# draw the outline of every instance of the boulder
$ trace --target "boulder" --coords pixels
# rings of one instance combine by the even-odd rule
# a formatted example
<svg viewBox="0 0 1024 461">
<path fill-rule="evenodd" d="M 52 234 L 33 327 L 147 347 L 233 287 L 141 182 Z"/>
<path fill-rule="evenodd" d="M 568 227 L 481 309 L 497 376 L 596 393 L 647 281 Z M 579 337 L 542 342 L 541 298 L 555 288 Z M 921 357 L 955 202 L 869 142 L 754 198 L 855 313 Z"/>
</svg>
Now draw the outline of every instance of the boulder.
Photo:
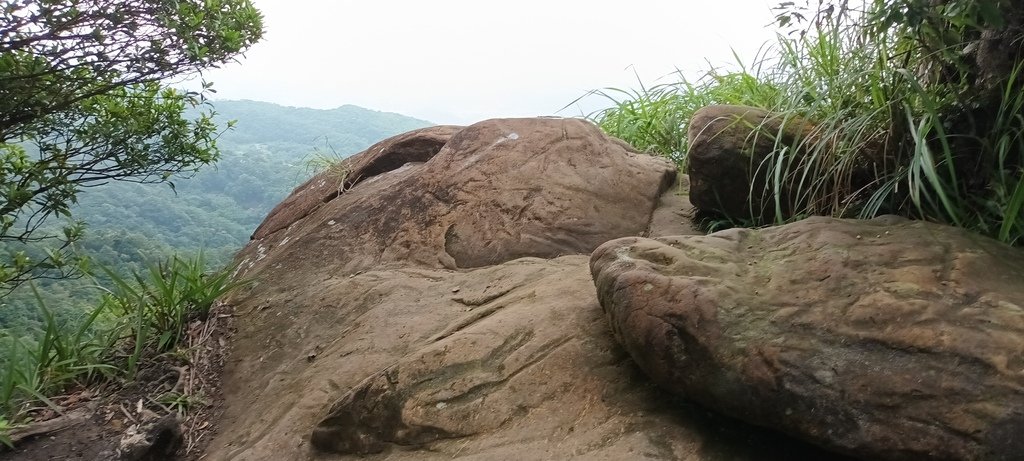
<svg viewBox="0 0 1024 461">
<path fill-rule="evenodd" d="M 588 254 L 605 238 L 695 231 L 685 226 L 685 195 L 668 183 L 674 171 L 668 163 L 636 153 L 577 119 L 488 120 L 460 131 L 426 163 L 408 164 L 360 182 L 285 227 L 253 241 L 238 257 L 239 273 L 256 282 L 231 296 L 236 330 L 223 377 L 224 415 L 205 460 L 328 459 L 414 460 L 433 459 L 733 459 L 738 460 L 831 459 L 819 451 L 719 417 L 664 393 L 640 372 L 610 334 L 587 270 Z"/>
<path fill-rule="evenodd" d="M 815 131 L 813 125 L 795 116 L 773 113 L 754 107 L 723 105 L 701 108 L 692 117 L 688 127 L 687 173 L 690 179 L 690 201 L 700 210 L 740 219 L 772 220 L 776 215 L 775 192 L 770 186 L 776 159 L 772 154 L 781 150 L 788 152 L 787 164 L 794 165 L 802 159 L 802 149 L 791 149 L 806 144 Z M 792 211 L 788 205 L 793 200 L 788 189 L 784 189 L 779 211 L 787 217 Z"/>
<path fill-rule="evenodd" d="M 619 341 L 644 371 L 666 389 L 718 411 L 763 426 L 776 428 L 830 449 L 870 460 L 1019 460 L 1024 454 L 1024 323 L 1024 251 L 954 228 L 890 218 L 862 221 L 815 218 L 764 230 L 733 229 L 706 236 L 619 239 L 605 244 L 592 254 L 591 269 L 601 304 Z"/>
<path fill-rule="evenodd" d="M 335 186 L 320 186 L 324 178 L 301 187 L 269 216 L 248 246 L 240 254 L 239 275 L 253 276 L 271 266 L 326 259 L 319 269 L 347 274 L 383 265 L 457 269 L 486 266 L 526 256 L 545 257 L 588 253 L 608 239 L 644 232 L 661 192 L 668 188 L 677 173 L 669 161 L 630 151 L 623 143 L 610 139 L 588 122 L 572 119 L 507 119 L 482 122 L 456 132 L 427 162 L 389 162 L 392 171 L 363 179 L 339 195 Z M 366 156 L 381 159 L 379 146 L 355 155 L 348 163 L 354 166 L 379 164 L 365 160 Z M 439 142 L 445 135 L 423 130 L 398 137 L 416 140 L 429 134 Z M 393 140 L 380 143 L 386 153 L 401 143 Z"/>
</svg>

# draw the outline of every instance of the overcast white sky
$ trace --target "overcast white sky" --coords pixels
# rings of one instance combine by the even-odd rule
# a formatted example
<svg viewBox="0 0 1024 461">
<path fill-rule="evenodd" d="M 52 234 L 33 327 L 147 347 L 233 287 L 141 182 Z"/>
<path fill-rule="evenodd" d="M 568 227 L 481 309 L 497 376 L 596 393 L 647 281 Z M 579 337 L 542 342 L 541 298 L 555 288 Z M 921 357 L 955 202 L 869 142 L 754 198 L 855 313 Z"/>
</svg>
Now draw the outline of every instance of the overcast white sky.
<svg viewBox="0 0 1024 461">
<path fill-rule="evenodd" d="M 694 76 L 708 61 L 717 66 L 733 63 L 732 49 L 749 61 L 761 45 L 773 38 L 771 0 L 634 0 L 626 2 L 567 0 L 519 0 L 512 2 L 445 0 L 424 1 L 326 0 L 253 0 L 265 16 L 266 38 L 248 52 L 242 62 L 206 73 L 205 79 L 215 83 L 216 99 L 253 99 L 286 105 L 328 109 L 347 104 L 410 115 L 438 123 L 466 124 L 492 117 L 551 115 L 589 90 L 607 87 L 636 88 L 636 72 L 647 85 L 679 68 Z M 556 115 L 575 116 L 607 105 L 593 98 L 582 107 L 564 111 Z"/>
</svg>

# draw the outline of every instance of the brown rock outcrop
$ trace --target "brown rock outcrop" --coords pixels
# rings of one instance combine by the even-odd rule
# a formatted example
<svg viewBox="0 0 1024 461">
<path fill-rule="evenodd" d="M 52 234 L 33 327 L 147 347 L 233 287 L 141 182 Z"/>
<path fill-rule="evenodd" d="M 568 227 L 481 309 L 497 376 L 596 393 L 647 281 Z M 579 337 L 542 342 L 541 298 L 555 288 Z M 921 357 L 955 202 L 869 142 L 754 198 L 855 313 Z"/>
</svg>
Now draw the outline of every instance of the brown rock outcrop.
<svg viewBox="0 0 1024 461">
<path fill-rule="evenodd" d="M 828 459 L 824 454 L 709 415 L 705 410 L 672 400 L 640 373 L 611 336 L 588 274 L 586 253 L 611 236 L 688 232 L 676 187 L 665 189 L 673 169 L 664 161 L 636 154 L 580 120 L 492 120 L 461 130 L 427 163 L 407 165 L 364 180 L 286 227 L 254 241 L 238 258 L 239 270 L 258 282 L 227 300 L 234 305 L 237 331 L 224 375 L 225 415 L 206 460 L 329 459 L 420 460 L 427 459 L 665 459 L 781 460 L 796 457 Z"/>
<path fill-rule="evenodd" d="M 814 218 L 765 230 L 730 230 L 706 236 L 619 239 L 601 246 L 592 256 L 591 267 L 601 302 L 621 343 L 644 371 L 665 388 L 724 413 L 760 425 L 777 428 L 834 450 L 873 460 L 1024 460 L 1024 309 L 1024 252 L 951 227 L 890 219 L 854 221 Z"/>
</svg>

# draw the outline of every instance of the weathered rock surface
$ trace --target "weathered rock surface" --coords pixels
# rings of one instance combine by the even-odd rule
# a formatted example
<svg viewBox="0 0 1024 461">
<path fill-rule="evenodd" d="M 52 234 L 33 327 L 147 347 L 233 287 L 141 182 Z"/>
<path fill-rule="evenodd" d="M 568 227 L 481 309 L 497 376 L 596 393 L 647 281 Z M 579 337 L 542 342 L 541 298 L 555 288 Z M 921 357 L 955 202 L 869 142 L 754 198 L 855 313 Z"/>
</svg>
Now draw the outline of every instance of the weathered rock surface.
<svg viewBox="0 0 1024 461">
<path fill-rule="evenodd" d="M 758 108 L 743 106 L 718 105 L 701 108 L 692 117 L 688 127 L 687 171 L 690 179 L 690 200 L 698 209 L 736 218 L 773 217 L 776 211 L 773 191 L 767 187 L 773 166 L 771 162 L 766 162 L 773 152 L 786 147 L 799 145 L 801 140 L 813 136 L 814 126 L 794 117 L 769 112 Z M 781 209 L 783 215 L 788 215 L 790 209 Z M 783 205 L 787 204 L 788 200 L 782 200 Z"/>
<path fill-rule="evenodd" d="M 361 182 L 286 227 L 254 241 L 239 257 L 240 269 L 258 282 L 229 300 L 235 306 L 237 331 L 224 377 L 225 417 L 205 459 L 225 460 L 378 459 L 401 460 L 444 459 L 707 459 L 760 460 L 828 457 L 816 451 L 719 418 L 688 404 L 676 403 L 644 377 L 613 339 L 588 274 L 586 254 L 609 236 L 689 232 L 676 187 L 666 188 L 672 167 L 658 160 L 634 154 L 581 121 L 543 119 L 487 121 L 459 132 L 429 161 L 388 171 Z"/>
<path fill-rule="evenodd" d="M 344 193 L 315 181 L 299 189 L 269 216 L 254 240 L 241 253 L 240 273 L 248 275 L 287 261 L 317 260 L 332 254 L 330 269 L 347 274 L 384 264 L 454 269 L 487 266 L 526 256 L 544 257 L 588 253 L 608 239 L 644 232 L 660 193 L 671 185 L 676 171 L 669 161 L 629 151 L 625 145 L 609 138 L 588 122 L 571 119 L 513 119 L 482 122 L 456 132 L 426 163 L 388 163 L 392 171 L 366 178 Z M 411 134 L 408 141 L 386 141 L 352 158 L 353 176 L 361 164 L 380 165 L 378 153 L 428 136 L 439 143 L 448 133 L 425 130 Z M 285 225 L 295 217 L 306 217 Z M 363 157 L 377 157 L 369 163 Z"/>
<path fill-rule="evenodd" d="M 868 459 L 1024 460 L 1024 287 L 1024 252 L 956 229 L 926 223 L 883 219 L 858 222 L 816 218 L 765 230 L 730 230 L 707 236 L 620 239 L 601 246 L 592 256 L 591 267 L 601 302 L 621 343 L 643 370 L 664 387 L 724 413 L 761 425 L 778 428 L 826 447 Z"/>
<path fill-rule="evenodd" d="M 345 190 L 353 187 L 359 182 L 398 168 L 410 162 L 424 162 L 435 155 L 461 127 L 455 126 L 434 126 L 408 132 L 382 141 L 372 146 L 362 153 L 344 159 L 339 167 L 333 168 L 316 175 L 295 189 L 292 194 L 274 208 L 260 226 L 254 231 L 252 239 L 261 239 L 273 233 L 286 228 L 337 196 Z"/>
</svg>

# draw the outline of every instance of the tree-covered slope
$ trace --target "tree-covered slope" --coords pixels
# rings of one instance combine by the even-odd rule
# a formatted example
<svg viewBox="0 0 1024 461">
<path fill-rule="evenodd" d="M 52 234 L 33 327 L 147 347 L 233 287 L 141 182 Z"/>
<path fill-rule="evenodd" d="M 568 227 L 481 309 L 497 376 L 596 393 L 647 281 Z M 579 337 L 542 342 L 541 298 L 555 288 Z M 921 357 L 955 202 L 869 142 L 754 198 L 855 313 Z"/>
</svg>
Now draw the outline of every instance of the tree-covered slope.
<svg viewBox="0 0 1024 461">
<path fill-rule="evenodd" d="M 221 101 L 214 104 L 222 125 L 233 119 L 236 125 L 217 140 L 223 155 L 216 165 L 201 171 L 192 178 L 173 181 L 174 189 L 164 185 L 110 184 L 82 195 L 80 205 L 74 214 L 89 224 L 87 239 L 94 249 L 114 248 L 111 233 L 138 234 L 178 251 L 212 250 L 232 253 L 242 246 L 270 209 L 287 196 L 290 191 L 309 175 L 313 159 L 322 156 L 341 157 L 353 154 L 386 137 L 425 126 L 431 123 L 396 114 L 379 112 L 349 105 L 332 110 L 286 107 L 264 102 L 246 101 Z"/>
<path fill-rule="evenodd" d="M 247 242 L 252 232 L 271 209 L 312 173 L 310 163 L 314 158 L 347 156 L 364 149 L 373 143 L 395 134 L 430 125 L 427 121 L 348 105 L 330 110 L 287 107 L 257 101 L 215 101 L 218 123 L 236 120 L 234 128 L 224 133 L 217 141 L 222 157 L 216 165 L 205 168 L 191 178 L 173 178 L 174 189 L 165 184 L 111 183 L 83 191 L 71 214 L 87 223 L 86 234 L 78 246 L 95 261 L 122 272 L 141 269 L 149 261 L 154 261 L 173 253 L 189 254 L 203 251 L 213 264 L 223 264 Z M 98 293 L 90 279 L 43 281 L 37 283 L 49 306 L 57 311 L 77 312 L 77 307 L 92 306 Z M 22 329 L 38 322 L 31 290 L 23 287 L 0 299 L 0 328 Z"/>
</svg>

